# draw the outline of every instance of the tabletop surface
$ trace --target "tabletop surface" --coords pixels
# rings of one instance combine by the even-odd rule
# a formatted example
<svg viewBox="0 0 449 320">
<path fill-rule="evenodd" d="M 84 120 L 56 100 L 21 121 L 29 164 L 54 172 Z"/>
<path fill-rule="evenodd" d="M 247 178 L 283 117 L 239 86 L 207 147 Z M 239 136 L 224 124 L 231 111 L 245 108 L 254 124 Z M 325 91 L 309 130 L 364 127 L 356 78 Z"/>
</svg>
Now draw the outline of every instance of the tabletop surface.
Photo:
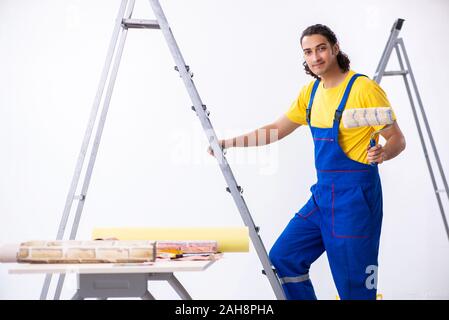
<svg viewBox="0 0 449 320">
<path fill-rule="evenodd" d="M 120 273 L 169 273 L 185 271 L 202 271 L 206 269 L 216 261 L 181 261 L 157 260 L 156 262 L 150 263 L 106 263 L 84 264 L 42 264 L 16 263 L 7 271 L 11 274 L 25 274 L 48 273 L 66 273 L 89 274 Z"/>
</svg>

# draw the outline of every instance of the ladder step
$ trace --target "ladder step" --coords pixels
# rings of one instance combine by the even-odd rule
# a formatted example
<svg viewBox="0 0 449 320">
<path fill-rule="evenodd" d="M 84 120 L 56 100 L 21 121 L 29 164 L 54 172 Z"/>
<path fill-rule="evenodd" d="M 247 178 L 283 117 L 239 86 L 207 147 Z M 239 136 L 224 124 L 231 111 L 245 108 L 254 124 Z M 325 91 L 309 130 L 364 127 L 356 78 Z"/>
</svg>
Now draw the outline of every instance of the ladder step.
<svg viewBox="0 0 449 320">
<path fill-rule="evenodd" d="M 160 29 L 160 27 L 157 21 L 157 20 L 136 19 L 122 19 L 122 26 L 126 28 L 134 28 L 153 29 Z"/>
<path fill-rule="evenodd" d="M 408 73 L 408 71 L 406 70 L 402 70 L 398 71 L 385 71 L 383 75 L 386 76 L 392 76 L 403 75 L 407 75 Z"/>
<path fill-rule="evenodd" d="M 446 193 L 446 190 L 444 189 L 438 189 L 434 191 L 437 193 Z"/>
</svg>

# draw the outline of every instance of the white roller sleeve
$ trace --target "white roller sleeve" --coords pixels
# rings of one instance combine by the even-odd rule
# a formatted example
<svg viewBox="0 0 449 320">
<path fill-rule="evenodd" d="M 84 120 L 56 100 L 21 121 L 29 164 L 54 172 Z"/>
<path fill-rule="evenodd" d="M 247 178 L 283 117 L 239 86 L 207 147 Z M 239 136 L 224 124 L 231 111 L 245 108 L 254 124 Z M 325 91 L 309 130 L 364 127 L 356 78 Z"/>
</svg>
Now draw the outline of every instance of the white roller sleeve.
<svg viewBox="0 0 449 320">
<path fill-rule="evenodd" d="M 343 124 L 345 128 L 352 128 L 368 126 L 388 125 L 394 123 L 392 108 L 390 107 L 378 107 L 376 108 L 359 108 L 347 109 L 343 112 L 342 119 Z"/>
</svg>

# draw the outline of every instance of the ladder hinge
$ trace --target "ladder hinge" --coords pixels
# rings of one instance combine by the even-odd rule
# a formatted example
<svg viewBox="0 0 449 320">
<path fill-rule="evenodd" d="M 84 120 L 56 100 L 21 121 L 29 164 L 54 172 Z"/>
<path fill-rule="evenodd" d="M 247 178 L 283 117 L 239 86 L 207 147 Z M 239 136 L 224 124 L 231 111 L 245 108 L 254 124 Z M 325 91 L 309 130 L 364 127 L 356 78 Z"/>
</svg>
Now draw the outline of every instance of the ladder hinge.
<svg viewBox="0 0 449 320">
<path fill-rule="evenodd" d="M 207 111 L 206 105 L 203 104 L 202 107 L 208 117 L 210 115 L 210 111 L 208 109 Z M 191 109 L 196 112 L 196 110 L 194 106 L 191 106 Z"/>
<path fill-rule="evenodd" d="M 243 192 L 243 188 L 241 186 L 237 186 L 238 191 L 242 194 Z M 229 187 L 226 187 L 226 191 L 230 193 L 231 192 Z"/>
<path fill-rule="evenodd" d="M 185 67 L 187 71 L 188 75 L 189 74 L 192 79 L 194 75 L 193 72 L 190 71 L 190 68 L 187 64 Z M 174 70 L 179 72 L 179 69 L 177 65 L 176 67 L 175 65 Z M 180 76 L 181 78 L 181 75 Z"/>
</svg>

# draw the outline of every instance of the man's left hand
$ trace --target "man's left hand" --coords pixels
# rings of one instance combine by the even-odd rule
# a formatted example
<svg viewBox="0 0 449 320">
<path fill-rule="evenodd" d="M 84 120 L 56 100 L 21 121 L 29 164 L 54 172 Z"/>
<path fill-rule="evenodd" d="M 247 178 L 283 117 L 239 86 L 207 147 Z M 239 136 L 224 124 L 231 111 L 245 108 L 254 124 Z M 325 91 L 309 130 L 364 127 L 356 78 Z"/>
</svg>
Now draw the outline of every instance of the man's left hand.
<svg viewBox="0 0 449 320">
<path fill-rule="evenodd" d="M 386 159 L 386 154 L 384 149 L 382 145 L 378 144 L 377 145 L 373 147 L 369 147 L 368 145 L 367 152 L 367 159 L 369 163 L 373 163 L 374 162 L 379 164 L 383 163 Z"/>
</svg>

